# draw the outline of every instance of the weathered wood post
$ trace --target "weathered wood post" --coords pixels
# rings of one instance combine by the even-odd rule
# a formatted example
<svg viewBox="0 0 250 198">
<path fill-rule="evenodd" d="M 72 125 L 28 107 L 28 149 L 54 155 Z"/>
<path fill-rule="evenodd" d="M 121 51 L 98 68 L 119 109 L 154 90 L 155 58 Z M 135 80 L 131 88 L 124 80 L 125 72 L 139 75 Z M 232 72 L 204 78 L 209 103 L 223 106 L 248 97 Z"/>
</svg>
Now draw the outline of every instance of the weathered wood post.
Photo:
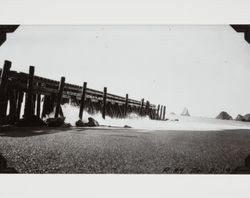
<svg viewBox="0 0 250 198">
<path fill-rule="evenodd" d="M 24 92 L 21 90 L 18 91 L 18 95 L 17 110 L 17 119 L 20 119 L 21 108 L 23 100 Z"/>
<path fill-rule="evenodd" d="M 59 86 L 57 97 L 56 105 L 55 114 L 55 118 L 57 118 L 59 114 L 60 110 L 60 107 L 62 96 L 65 83 L 65 77 L 61 77 L 61 80 Z"/>
<path fill-rule="evenodd" d="M 144 104 L 144 97 L 141 101 L 140 114 L 142 116 L 143 116 L 143 112 Z"/>
<path fill-rule="evenodd" d="M 33 94 L 33 98 L 32 96 L 33 101 L 33 103 L 32 101 L 33 107 L 32 107 L 34 110 L 34 114 L 35 116 L 35 112 L 36 104 L 37 94 Z"/>
<path fill-rule="evenodd" d="M 57 93 L 51 93 L 50 97 L 49 98 L 48 112 L 50 113 L 54 111 L 54 109 L 56 102 L 56 97 L 57 99 L 56 95 L 59 93 L 55 94 Z"/>
<path fill-rule="evenodd" d="M 82 120 L 83 112 L 85 105 L 86 94 L 87 82 L 85 82 L 83 83 L 82 94 L 80 103 L 79 118 L 81 120 Z"/>
<path fill-rule="evenodd" d="M 166 108 L 166 106 L 164 106 L 163 111 L 163 120 L 165 120 Z"/>
<path fill-rule="evenodd" d="M 39 93 L 37 93 L 36 98 L 37 96 L 36 103 L 37 101 L 36 108 L 36 114 L 39 118 L 40 117 L 40 113 L 41 109 L 40 111 L 41 107 L 41 94 Z M 37 83 L 37 91 L 39 92 L 41 88 L 41 83 Z"/>
<path fill-rule="evenodd" d="M 33 96 L 33 86 L 34 74 L 35 68 L 34 66 L 30 66 L 29 69 L 29 73 L 28 78 L 26 98 L 25 104 L 24 117 L 29 118 L 33 116 L 34 114 Z"/>
<path fill-rule="evenodd" d="M 162 120 L 163 107 L 163 105 L 161 105 L 160 110 L 160 118 L 158 119 Z"/>
<path fill-rule="evenodd" d="M 43 100 L 42 115 L 41 117 L 43 118 L 46 117 L 47 111 L 48 111 L 49 101 L 49 96 L 45 95 L 44 95 L 43 99 L 41 100 Z"/>
<path fill-rule="evenodd" d="M 11 84 L 9 87 L 8 93 L 9 91 L 9 103 L 10 101 L 9 105 L 10 103 L 9 114 L 12 122 L 13 122 L 17 120 L 17 100 L 16 91 L 12 86 Z"/>
<path fill-rule="evenodd" d="M 150 119 L 154 119 L 154 117 L 153 112 L 151 107 L 149 105 L 149 115 Z"/>
<path fill-rule="evenodd" d="M 156 111 L 157 119 L 160 119 L 160 104 L 158 104 L 157 113 Z"/>
<path fill-rule="evenodd" d="M 11 62 L 6 60 L 4 63 L 4 64 L 1 74 L 0 91 L 0 119 L 3 119 L 6 115 L 6 114 L 8 103 L 6 89 L 7 85 L 8 77 L 10 70 L 11 66 Z"/>
<path fill-rule="evenodd" d="M 106 103 L 107 91 L 107 87 L 104 87 L 103 95 L 102 108 L 102 115 L 103 119 L 105 119 L 106 111 Z"/>
<path fill-rule="evenodd" d="M 150 102 L 148 101 L 146 101 L 145 111 L 146 115 L 150 116 L 149 115 Z"/>
<path fill-rule="evenodd" d="M 153 119 L 155 120 L 158 119 L 157 114 L 157 110 L 158 109 L 154 108 L 152 110 L 154 117 Z"/>
<path fill-rule="evenodd" d="M 128 94 L 126 94 L 125 104 L 124 109 L 124 117 L 127 117 L 128 111 Z"/>
</svg>

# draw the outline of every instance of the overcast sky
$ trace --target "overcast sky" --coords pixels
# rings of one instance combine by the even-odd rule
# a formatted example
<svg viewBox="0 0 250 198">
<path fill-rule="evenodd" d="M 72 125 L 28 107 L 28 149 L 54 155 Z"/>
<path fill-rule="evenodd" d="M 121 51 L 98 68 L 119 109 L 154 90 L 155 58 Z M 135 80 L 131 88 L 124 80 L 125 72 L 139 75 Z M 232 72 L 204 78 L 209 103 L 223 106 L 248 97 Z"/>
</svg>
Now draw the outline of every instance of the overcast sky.
<svg viewBox="0 0 250 198">
<path fill-rule="evenodd" d="M 172 112 L 181 113 L 184 107 L 187 107 L 191 115 L 200 116 L 215 117 L 220 111 L 225 110 L 234 117 L 239 113 L 243 114 L 250 113 L 250 46 L 244 39 L 243 34 L 236 33 L 230 26 L 189 26 L 184 26 L 21 26 L 13 33 L 8 35 L 8 39 L 0 49 L 0 60 L 2 65 L 5 59 L 12 61 L 14 70 L 28 72 L 29 65 L 36 66 L 35 74 L 58 80 L 64 75 L 67 82 L 82 85 L 83 81 L 87 81 L 90 88 L 102 90 L 104 86 L 108 86 L 108 92 L 124 96 L 127 92 L 130 98 L 139 99 L 144 98 L 155 104 L 161 104 L 166 105 L 168 113 Z"/>
</svg>

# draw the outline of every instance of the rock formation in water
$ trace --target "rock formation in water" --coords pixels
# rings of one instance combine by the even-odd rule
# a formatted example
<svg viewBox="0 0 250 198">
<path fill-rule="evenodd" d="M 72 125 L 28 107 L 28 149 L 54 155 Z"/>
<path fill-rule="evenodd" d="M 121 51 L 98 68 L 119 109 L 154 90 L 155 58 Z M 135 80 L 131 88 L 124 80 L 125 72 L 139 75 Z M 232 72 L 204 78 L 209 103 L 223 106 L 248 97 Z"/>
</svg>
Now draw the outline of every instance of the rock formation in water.
<svg viewBox="0 0 250 198">
<path fill-rule="evenodd" d="M 250 122 L 250 114 L 245 114 L 247 115 L 244 115 L 243 121 L 248 122 Z"/>
<path fill-rule="evenodd" d="M 234 119 L 237 121 L 244 121 L 244 116 L 243 116 L 239 114 L 238 114 L 236 118 Z"/>
<path fill-rule="evenodd" d="M 223 111 L 216 117 L 216 119 L 227 120 L 233 120 L 232 116 L 230 116 L 227 112 Z"/>
<path fill-rule="evenodd" d="M 182 112 L 181 115 L 182 116 L 190 116 L 188 109 L 185 107 Z"/>
<path fill-rule="evenodd" d="M 247 114 L 243 116 L 239 114 L 235 119 L 235 120 L 240 121 L 246 122 L 250 122 L 250 114 Z"/>
</svg>

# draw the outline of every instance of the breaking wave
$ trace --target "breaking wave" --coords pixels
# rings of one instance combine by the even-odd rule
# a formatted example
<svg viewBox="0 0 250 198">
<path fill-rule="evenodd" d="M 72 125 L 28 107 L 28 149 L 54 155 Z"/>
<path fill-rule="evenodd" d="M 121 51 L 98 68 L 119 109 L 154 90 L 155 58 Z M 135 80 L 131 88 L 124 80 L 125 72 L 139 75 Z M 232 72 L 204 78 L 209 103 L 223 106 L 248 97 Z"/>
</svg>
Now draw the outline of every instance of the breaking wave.
<svg viewBox="0 0 250 198">
<path fill-rule="evenodd" d="M 199 131 L 208 130 L 213 130 L 236 129 L 250 129 L 250 123 L 246 123 L 235 121 L 223 120 L 219 120 L 211 118 L 195 117 L 182 116 L 169 114 L 165 117 L 169 120 L 166 121 L 152 120 L 148 117 L 141 117 L 136 114 L 130 114 L 127 118 L 123 119 L 112 118 L 108 116 L 103 120 L 101 113 L 96 113 L 98 114 L 91 115 L 85 111 L 83 113 L 83 121 L 86 122 L 88 121 L 88 117 L 92 117 L 98 121 L 100 125 L 110 126 L 115 127 L 123 127 L 126 125 L 130 126 L 135 129 L 154 130 L 195 130 Z M 78 118 L 79 111 L 79 107 L 68 104 L 64 104 L 62 107 L 64 114 L 66 118 L 66 122 L 70 123 L 74 126 L 76 121 L 80 118 Z"/>
</svg>

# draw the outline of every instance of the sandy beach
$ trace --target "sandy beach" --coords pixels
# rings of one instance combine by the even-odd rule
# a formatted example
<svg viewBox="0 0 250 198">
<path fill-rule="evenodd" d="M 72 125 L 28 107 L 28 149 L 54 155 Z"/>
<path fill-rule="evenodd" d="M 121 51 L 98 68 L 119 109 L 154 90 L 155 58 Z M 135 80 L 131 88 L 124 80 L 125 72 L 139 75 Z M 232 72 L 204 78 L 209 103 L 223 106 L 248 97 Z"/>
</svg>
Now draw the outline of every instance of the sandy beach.
<svg viewBox="0 0 250 198">
<path fill-rule="evenodd" d="M 245 157 L 250 153 L 250 130 L 246 129 L 240 129 L 213 131 L 150 130 L 129 129 L 110 127 L 86 128 L 76 128 L 28 128 L 23 128 L 0 132 L 0 150 L 2 154 L 6 159 L 9 167 L 13 167 L 20 173 L 123 173 L 141 173 L 145 174 L 176 173 L 193 173 L 195 168 L 196 173 L 226 173 L 230 170 L 239 166 L 243 166 Z"/>
</svg>

